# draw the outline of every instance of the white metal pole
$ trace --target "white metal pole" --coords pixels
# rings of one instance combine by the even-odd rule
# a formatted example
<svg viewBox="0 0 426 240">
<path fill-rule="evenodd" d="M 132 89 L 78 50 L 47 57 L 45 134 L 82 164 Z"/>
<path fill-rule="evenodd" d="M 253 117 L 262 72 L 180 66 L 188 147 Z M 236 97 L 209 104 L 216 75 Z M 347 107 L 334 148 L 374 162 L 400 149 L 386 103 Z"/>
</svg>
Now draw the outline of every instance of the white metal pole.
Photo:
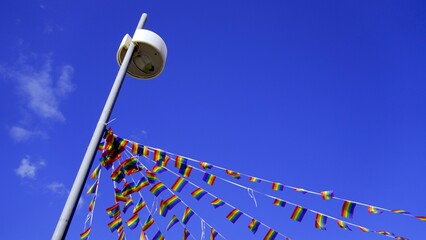
<svg viewBox="0 0 426 240">
<path fill-rule="evenodd" d="M 115 103 L 126 74 L 127 69 L 133 54 L 135 46 L 133 42 L 132 42 L 129 47 L 124 58 L 104 107 L 101 115 L 91 139 L 72 187 L 53 235 L 51 240 L 60 240 L 65 239 L 68 230 L 73 216 L 82 192 L 88 175 L 92 165 L 94 158 L 96 154 L 98 145 L 102 137 L 103 131 L 104 133 L 106 123 L 108 122 Z M 142 29 L 147 18 L 147 14 L 143 13 L 141 17 L 136 29 Z"/>
</svg>

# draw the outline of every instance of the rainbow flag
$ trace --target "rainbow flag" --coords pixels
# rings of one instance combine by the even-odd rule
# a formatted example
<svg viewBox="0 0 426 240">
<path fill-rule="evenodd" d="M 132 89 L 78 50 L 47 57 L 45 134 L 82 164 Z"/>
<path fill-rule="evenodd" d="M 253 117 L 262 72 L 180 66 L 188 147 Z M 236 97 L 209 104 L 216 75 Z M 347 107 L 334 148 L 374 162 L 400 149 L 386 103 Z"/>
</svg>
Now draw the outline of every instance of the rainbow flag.
<svg viewBox="0 0 426 240">
<path fill-rule="evenodd" d="M 235 208 L 227 215 L 227 217 L 226 218 L 233 223 L 234 223 L 241 217 L 242 213 L 242 212 Z"/>
<path fill-rule="evenodd" d="M 393 237 L 398 240 L 409 240 L 409 239 L 404 237 L 398 236 Z"/>
<path fill-rule="evenodd" d="M 137 226 L 139 222 L 139 218 L 138 214 L 134 214 L 128 221 L 126 221 L 127 226 L 132 230 L 137 227 Z"/>
<path fill-rule="evenodd" d="M 122 192 L 123 196 L 128 196 L 133 193 L 134 193 L 134 190 L 136 186 L 134 182 L 127 182 L 127 180 L 123 186 L 123 188 Z"/>
<path fill-rule="evenodd" d="M 112 172 L 110 177 L 111 177 L 112 180 L 119 183 L 124 179 L 125 175 L 123 171 L 123 169 L 121 165 L 119 166 Z"/>
<path fill-rule="evenodd" d="M 159 182 L 155 184 L 150 190 L 151 193 L 154 194 L 157 198 L 161 193 L 162 192 L 167 189 L 163 183 L 161 182 Z"/>
<path fill-rule="evenodd" d="M 211 228 L 210 234 L 210 238 L 208 239 L 212 240 L 216 240 L 215 239 L 218 234 L 217 231 L 213 228 Z"/>
<path fill-rule="evenodd" d="M 101 141 L 98 146 L 98 150 L 101 151 L 103 151 L 105 148 L 105 141 Z"/>
<path fill-rule="evenodd" d="M 144 224 L 142 228 L 142 231 L 146 231 L 149 227 L 153 225 L 154 221 L 153 217 L 150 215 L 149 215 Z"/>
<path fill-rule="evenodd" d="M 182 201 L 177 197 L 179 196 L 174 195 L 172 196 L 165 201 L 165 203 L 168 209 L 170 210 L 179 203 Z"/>
<path fill-rule="evenodd" d="M 133 190 L 133 192 L 137 192 L 144 188 L 145 187 L 149 185 L 149 184 L 148 180 L 144 177 L 141 177 L 141 178 L 135 186 Z"/>
<path fill-rule="evenodd" d="M 179 169 L 186 166 L 187 164 L 187 159 L 186 159 L 181 156 L 176 156 L 175 165 L 175 167 Z"/>
<path fill-rule="evenodd" d="M 300 222 L 303 220 L 304 214 L 305 216 L 307 209 L 305 208 L 300 207 L 302 206 L 296 206 L 291 216 L 291 219 L 296 221 Z"/>
<path fill-rule="evenodd" d="M 161 174 L 162 173 L 166 171 L 167 171 L 165 167 L 161 166 L 159 166 L 155 165 L 154 167 L 153 165 L 152 172 L 153 172 Z"/>
<path fill-rule="evenodd" d="M 377 208 L 373 206 L 368 206 L 368 212 L 372 214 L 379 214 L 383 212 Z"/>
<path fill-rule="evenodd" d="M 163 235 L 159 230 L 154 236 L 152 239 L 153 240 L 164 240 L 165 239 Z"/>
<path fill-rule="evenodd" d="M 326 227 L 327 217 L 321 214 L 317 213 L 316 216 L 315 224 L 315 228 L 322 230 L 326 230 Z"/>
<path fill-rule="evenodd" d="M 184 227 L 183 238 L 181 239 L 186 240 L 187 240 L 187 239 L 190 235 L 189 231 L 185 228 Z"/>
<path fill-rule="evenodd" d="M 182 190 L 188 182 L 183 178 L 182 177 L 178 177 L 175 182 L 172 186 L 172 190 L 177 192 L 181 192 Z"/>
<path fill-rule="evenodd" d="M 215 199 L 210 203 L 212 204 L 214 208 L 217 208 L 222 206 L 226 203 L 221 200 L 222 199 L 217 198 Z"/>
<path fill-rule="evenodd" d="M 113 232 L 117 230 L 118 228 L 122 226 L 122 220 L 120 216 L 119 218 L 117 218 L 113 220 L 109 223 L 108 224 L 109 229 L 110 227 L 111 232 Z"/>
<path fill-rule="evenodd" d="M 273 190 L 278 191 L 283 191 L 284 187 L 284 185 L 281 185 L 283 184 L 277 182 L 273 182 L 272 187 Z"/>
<path fill-rule="evenodd" d="M 139 150 L 139 144 L 135 142 L 132 142 L 132 151 L 131 149 L 132 154 L 138 154 Z"/>
<path fill-rule="evenodd" d="M 207 194 L 207 193 L 204 189 L 200 188 L 198 188 L 194 190 L 191 194 L 192 196 L 198 200 L 200 200 L 203 196 Z"/>
<path fill-rule="evenodd" d="M 209 169 L 210 169 L 214 166 L 209 163 L 205 162 L 201 162 L 199 163 L 204 170 Z"/>
<path fill-rule="evenodd" d="M 125 239 L 125 235 L 124 231 L 121 231 L 119 235 L 118 240 L 124 240 Z"/>
<path fill-rule="evenodd" d="M 92 179 L 98 178 L 100 172 L 101 166 L 99 163 L 97 166 L 93 171 L 90 176 L 91 180 Z"/>
<path fill-rule="evenodd" d="M 124 174 L 129 175 L 133 174 L 137 172 L 139 172 L 144 169 L 143 165 L 137 161 L 137 159 L 133 157 L 133 159 L 131 161 L 127 162 L 123 162 L 122 165 L 124 170 Z"/>
<path fill-rule="evenodd" d="M 258 178 L 253 176 L 250 176 L 249 179 L 249 181 L 254 182 L 260 182 L 262 181 Z"/>
<path fill-rule="evenodd" d="M 133 211 L 134 214 L 138 213 L 138 212 L 146 206 L 146 202 L 142 199 L 144 198 L 141 198 L 134 208 Z"/>
<path fill-rule="evenodd" d="M 191 166 L 183 165 L 182 166 L 179 170 L 179 173 L 185 177 L 186 177 L 186 178 L 190 176 L 192 169 L 192 167 Z"/>
<path fill-rule="evenodd" d="M 345 230 L 353 231 L 349 228 L 349 227 L 347 223 L 343 221 L 339 220 L 337 220 L 337 223 L 339 227 Z"/>
<path fill-rule="evenodd" d="M 248 227 L 253 233 L 254 234 L 256 233 L 260 225 L 260 222 L 253 218 L 248 226 Z"/>
<path fill-rule="evenodd" d="M 166 155 L 166 152 L 163 151 L 159 149 L 155 149 L 154 151 L 154 155 L 153 160 L 155 161 L 159 161 L 164 159 Z"/>
<path fill-rule="evenodd" d="M 89 212 L 92 212 L 93 210 L 96 198 L 96 194 L 92 199 L 88 207 Z"/>
<path fill-rule="evenodd" d="M 147 169 L 146 171 L 146 175 L 150 184 L 151 184 L 155 183 L 158 179 L 156 174 L 152 172 Z"/>
<path fill-rule="evenodd" d="M 226 170 L 226 173 L 232 177 L 237 178 L 235 179 L 240 179 L 241 175 L 240 173 L 230 170 Z"/>
<path fill-rule="evenodd" d="M 141 231 L 140 240 L 147 240 L 147 238 L 144 231 Z"/>
<path fill-rule="evenodd" d="M 182 219 L 182 223 L 186 225 L 190 219 L 194 214 L 194 212 L 188 207 L 187 207 L 184 212 Z"/>
<path fill-rule="evenodd" d="M 216 178 L 217 177 L 212 174 L 206 173 L 205 173 L 202 179 L 204 181 L 208 184 L 212 186 L 213 185 Z"/>
<path fill-rule="evenodd" d="M 294 188 L 294 190 L 303 194 L 306 194 L 307 192 L 305 189 L 301 188 Z"/>
<path fill-rule="evenodd" d="M 329 200 L 333 198 L 334 196 L 334 192 L 332 191 L 323 191 L 322 190 L 321 195 L 324 201 L 325 200 Z"/>
<path fill-rule="evenodd" d="M 397 210 L 392 210 L 392 212 L 400 214 L 411 215 L 410 212 L 408 212 L 404 210 L 400 209 L 395 209 Z"/>
<path fill-rule="evenodd" d="M 277 232 L 272 229 L 269 229 L 269 230 L 266 235 L 265 234 L 264 240 L 274 240 L 276 237 L 277 236 Z"/>
<path fill-rule="evenodd" d="M 166 217 L 169 209 L 168 208 L 168 207 L 165 202 L 166 201 L 161 200 L 160 204 L 159 215 L 164 216 L 162 217 Z"/>
<path fill-rule="evenodd" d="M 177 223 L 179 222 L 179 221 L 175 215 L 173 215 L 166 228 L 167 231 Z"/>
<path fill-rule="evenodd" d="M 115 201 L 118 202 L 120 201 L 125 202 L 127 201 L 127 197 L 122 194 L 122 191 L 117 188 L 115 188 Z"/>
<path fill-rule="evenodd" d="M 396 235 L 392 233 L 387 231 L 382 230 L 378 230 L 374 232 L 376 232 L 376 233 L 387 236 L 394 236 Z"/>
<path fill-rule="evenodd" d="M 90 230 L 91 232 L 91 227 L 90 227 L 88 228 L 84 231 L 84 232 L 80 234 L 80 239 L 83 240 L 87 240 L 89 238 Z"/>
<path fill-rule="evenodd" d="M 284 207 L 285 207 L 286 203 L 286 202 L 280 199 L 276 198 L 275 197 L 273 204 L 277 206 Z"/>
<path fill-rule="evenodd" d="M 119 203 L 117 203 L 113 205 L 112 206 L 107 208 L 106 210 L 107 214 L 111 217 L 109 218 L 117 218 L 120 214 Z"/>
<path fill-rule="evenodd" d="M 148 156 L 149 154 L 149 149 L 147 147 L 134 142 L 132 144 L 132 153 L 141 156 L 139 155 Z"/>
<path fill-rule="evenodd" d="M 131 196 L 129 196 L 123 208 L 123 213 L 126 213 L 129 208 L 134 205 L 133 201 Z"/>
<path fill-rule="evenodd" d="M 416 216 L 414 217 L 422 221 L 426 221 L 426 216 Z"/>
<path fill-rule="evenodd" d="M 96 193 L 97 188 L 98 184 L 98 181 L 97 181 L 88 189 L 87 194 L 92 194 Z"/>
<path fill-rule="evenodd" d="M 359 229 L 363 232 L 370 232 L 370 230 L 364 227 L 358 226 L 358 230 Z"/>
<path fill-rule="evenodd" d="M 354 210 L 356 206 L 356 204 L 352 202 L 346 200 L 343 205 L 342 207 L 341 216 L 347 218 L 353 218 Z"/>
</svg>

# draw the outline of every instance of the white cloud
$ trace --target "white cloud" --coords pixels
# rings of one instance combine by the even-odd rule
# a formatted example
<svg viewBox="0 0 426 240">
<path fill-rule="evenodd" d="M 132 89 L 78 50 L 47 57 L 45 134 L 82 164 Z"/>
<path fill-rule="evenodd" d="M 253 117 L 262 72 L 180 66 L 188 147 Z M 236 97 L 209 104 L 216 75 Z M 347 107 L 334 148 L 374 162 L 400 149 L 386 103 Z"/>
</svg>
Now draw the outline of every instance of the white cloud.
<svg viewBox="0 0 426 240">
<path fill-rule="evenodd" d="M 16 142 L 24 142 L 31 138 L 32 137 L 37 137 L 46 138 L 47 136 L 44 132 L 40 131 L 31 131 L 17 126 L 13 126 L 9 131 L 9 133 L 12 139 Z"/>
<path fill-rule="evenodd" d="M 47 189 L 56 194 L 63 195 L 65 195 L 69 193 L 69 191 L 65 186 L 63 183 L 56 182 L 52 182 L 46 186 Z"/>
<path fill-rule="evenodd" d="M 4 66 L 0 68 L 1 72 L 9 78 L 15 80 L 16 80 L 19 93 L 23 98 L 26 104 L 26 107 L 36 115 L 44 119 L 48 119 L 60 121 L 65 121 L 65 117 L 59 108 L 60 103 L 74 90 L 74 88 L 71 82 L 71 77 L 73 73 L 73 67 L 70 65 L 65 65 L 60 69 L 60 73 L 56 80 L 52 73 L 52 61 L 51 56 L 40 57 L 34 54 L 27 56 L 21 56 L 21 62 L 14 68 L 9 68 L 7 70 Z M 43 63 L 39 66 L 26 64 L 30 61 Z"/>
<path fill-rule="evenodd" d="M 42 161 L 38 163 L 31 163 L 29 157 L 27 156 L 22 159 L 20 164 L 18 168 L 14 170 L 16 171 L 15 172 L 19 177 L 24 178 L 30 178 L 32 179 L 36 177 L 37 172 L 40 168 L 45 166 L 47 164 L 43 161 Z"/>
</svg>

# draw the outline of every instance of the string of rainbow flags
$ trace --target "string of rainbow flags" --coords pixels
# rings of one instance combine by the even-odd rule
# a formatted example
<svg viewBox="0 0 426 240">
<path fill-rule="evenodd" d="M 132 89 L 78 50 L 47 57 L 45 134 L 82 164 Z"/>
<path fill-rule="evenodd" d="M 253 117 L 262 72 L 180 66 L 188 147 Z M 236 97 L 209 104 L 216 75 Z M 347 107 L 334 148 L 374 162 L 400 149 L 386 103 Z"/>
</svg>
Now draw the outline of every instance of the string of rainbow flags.
<svg viewBox="0 0 426 240">
<path fill-rule="evenodd" d="M 354 227 L 363 232 L 369 232 L 400 240 L 408 239 L 383 230 L 373 230 L 320 212 L 248 187 L 208 172 L 208 170 L 215 168 L 223 171 L 235 181 L 245 177 L 255 183 L 270 183 L 273 190 L 278 191 L 288 188 L 304 194 L 312 194 L 321 196 L 325 200 L 334 200 L 343 201 L 341 216 L 345 218 L 353 218 L 356 205 L 367 207 L 369 213 L 374 214 L 389 212 L 403 215 L 426 221 L 426 217 L 414 215 L 402 209 L 392 210 L 385 208 L 341 198 L 334 196 L 334 191 L 327 191 L 317 192 L 284 184 L 266 179 L 242 173 L 211 164 L 206 162 L 182 156 L 156 148 L 147 146 L 118 137 L 111 129 L 105 132 L 104 141 L 100 143 L 99 148 L 102 152 L 100 163 L 92 172 L 91 178 L 96 180 L 88 190 L 87 194 L 94 194 L 89 206 L 89 211 L 84 231 L 80 236 L 81 239 L 89 239 L 95 203 L 98 197 L 97 192 L 101 167 L 111 170 L 111 179 L 114 185 L 115 203 L 106 210 L 112 221 L 107 225 L 112 232 L 117 231 L 118 239 L 125 239 L 123 224 L 123 219 L 120 213 L 120 202 L 124 202 L 121 212 L 126 213 L 129 208 L 134 205 L 132 194 L 138 194 L 141 198 L 134 207 L 132 216 L 125 223 L 133 231 L 139 224 L 141 228 L 140 239 L 146 239 L 148 229 L 156 222 L 154 216 L 157 211 L 160 216 L 166 217 L 168 212 L 174 212 L 166 229 L 167 231 L 179 222 L 183 230 L 183 239 L 190 237 L 194 239 L 186 225 L 191 217 L 195 216 L 199 218 L 203 226 L 207 225 L 210 229 L 210 239 L 214 239 L 218 236 L 227 239 L 174 193 L 180 193 L 188 184 L 196 188 L 190 194 L 199 201 L 207 195 L 214 199 L 210 203 L 215 209 L 224 206 L 232 208 L 226 218 L 233 223 L 239 220 L 242 215 L 250 220 L 248 227 L 255 235 L 261 225 L 268 230 L 264 239 L 274 239 L 279 236 L 289 239 L 289 237 L 255 218 L 189 180 L 193 169 L 204 174 L 202 180 L 212 187 L 217 179 L 236 186 L 272 199 L 274 205 L 282 207 L 291 205 L 295 207 L 290 219 L 301 222 L 308 211 L 315 214 L 315 227 L 321 230 L 326 230 L 326 224 L 328 219 L 334 220 L 341 229 L 350 230 Z M 161 199 L 159 210 L 150 210 L 146 207 L 148 216 L 143 224 L 140 224 L 139 215 L 140 209 L 145 208 L 146 203 L 140 191 L 147 186 L 151 186 L 150 191 L 156 199 Z M 158 176 L 166 171 L 178 177 L 171 187 L 166 186 Z M 180 220 L 172 209 L 178 204 L 185 205 L 185 210 Z M 139 156 L 155 163 L 151 170 L 140 161 Z M 165 239 L 158 224 L 157 231 L 151 239 Z M 170 161 L 174 163 L 174 167 L 178 170 L 179 175 L 167 166 Z M 135 183 L 134 174 L 139 173 L 141 177 L 139 181 Z M 164 198 L 162 192 L 168 191 L 171 196 Z M 116 184 L 123 181 L 124 185 L 121 190 Z M 199 164 L 202 169 L 189 164 L 190 162 Z M 126 159 L 122 162 L 123 154 L 127 155 Z"/>
</svg>

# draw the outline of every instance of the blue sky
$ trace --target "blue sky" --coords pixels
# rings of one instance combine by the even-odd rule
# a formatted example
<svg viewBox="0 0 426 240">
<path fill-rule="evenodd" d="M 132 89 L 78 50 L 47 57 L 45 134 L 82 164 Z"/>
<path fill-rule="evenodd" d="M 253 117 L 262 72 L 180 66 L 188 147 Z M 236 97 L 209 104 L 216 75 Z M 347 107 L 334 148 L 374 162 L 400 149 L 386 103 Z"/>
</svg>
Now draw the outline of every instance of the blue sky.
<svg viewBox="0 0 426 240">
<path fill-rule="evenodd" d="M 5 3 L 0 11 L 2 53 L 0 57 L 1 134 L 3 158 L 1 172 L 5 180 L 0 239 L 50 239 L 118 69 L 115 55 L 124 33 L 132 34 L 142 12 L 148 13 L 146 28 L 155 31 L 165 40 L 168 50 L 167 66 L 159 77 L 150 81 L 139 81 L 127 76 L 111 117 L 114 121 L 110 125 L 118 135 L 148 145 L 251 175 L 314 191 L 334 190 L 336 196 L 390 209 L 404 209 L 416 215 L 426 215 L 424 174 L 426 154 L 426 5 L 424 1 L 270 1 L 259 2 L 235 0 L 227 1 L 28 1 L 16 0 Z M 294 239 L 387 239 L 377 234 L 341 230 L 330 218 L 325 232 L 314 228 L 314 214 L 308 213 L 301 223 L 289 220 L 293 207 L 279 209 L 259 194 L 255 194 L 258 206 L 254 205 L 247 191 L 219 181 L 214 187 L 209 187 L 195 176 L 193 181 L 282 233 Z M 426 223 L 411 217 L 389 213 L 369 215 L 365 207 L 357 206 L 352 223 L 378 230 L 385 230 L 413 239 L 425 239 Z M 180 195 L 228 239 L 262 239 L 266 228 L 254 236 L 247 228 L 248 219 L 243 217 L 234 225 L 226 219 L 226 209 L 213 209 L 206 201 L 195 202 L 189 193 Z M 118 236 L 107 228 L 108 218 L 104 209 L 113 204 L 112 185 L 107 173 L 103 171 L 92 229 L 92 239 L 114 239 Z M 325 202 L 319 196 L 305 195 L 287 189 L 274 195 L 339 218 L 342 202 L 334 200 Z M 70 228 L 67 239 L 76 239 L 83 230 L 90 197 L 84 193 Z M 200 219 L 194 218 L 188 227 L 197 239 L 201 236 Z M 167 239 L 181 239 L 181 226 L 164 233 Z M 137 239 L 138 233 L 126 229 L 127 239 Z M 157 215 L 158 227 L 164 228 L 164 219 Z M 142 193 L 150 200 L 150 193 L 145 189 Z M 270 193 L 269 185 L 260 190 Z M 89 180 L 85 189 L 94 181 Z"/>
</svg>

